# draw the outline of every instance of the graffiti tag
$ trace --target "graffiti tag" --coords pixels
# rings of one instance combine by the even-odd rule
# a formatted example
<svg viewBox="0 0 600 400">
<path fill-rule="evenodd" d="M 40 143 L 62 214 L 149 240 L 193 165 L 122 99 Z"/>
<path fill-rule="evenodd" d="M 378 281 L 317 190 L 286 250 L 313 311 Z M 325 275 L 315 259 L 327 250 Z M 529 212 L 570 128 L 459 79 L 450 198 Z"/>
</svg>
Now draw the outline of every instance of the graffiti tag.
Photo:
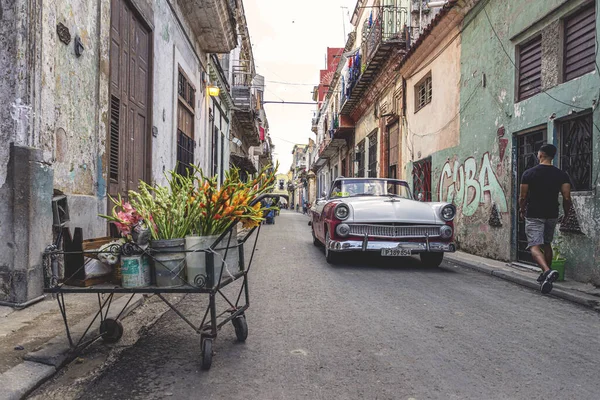
<svg viewBox="0 0 600 400">
<path fill-rule="evenodd" d="M 484 153 L 478 174 L 477 164 L 474 158 L 469 157 L 461 166 L 457 160 L 452 167 L 449 161 L 444 164 L 441 174 L 438 190 L 439 200 L 453 203 L 458 207 L 462 207 L 462 214 L 466 216 L 472 216 L 480 205 L 490 201 L 496 204 L 500 212 L 508 212 L 508 206 L 506 197 L 502 188 L 499 183 L 496 175 L 490 161 L 489 153 Z"/>
</svg>

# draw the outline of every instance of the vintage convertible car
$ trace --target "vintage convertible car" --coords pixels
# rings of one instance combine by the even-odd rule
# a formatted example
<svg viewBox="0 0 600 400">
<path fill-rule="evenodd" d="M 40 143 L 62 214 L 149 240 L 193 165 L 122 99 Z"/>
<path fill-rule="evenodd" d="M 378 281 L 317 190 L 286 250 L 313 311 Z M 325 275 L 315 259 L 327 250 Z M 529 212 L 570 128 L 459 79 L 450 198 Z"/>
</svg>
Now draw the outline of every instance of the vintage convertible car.
<svg viewBox="0 0 600 400">
<path fill-rule="evenodd" d="M 375 252 L 385 256 L 408 256 L 418 253 L 423 263 L 430 266 L 439 266 L 443 260 L 444 252 L 455 252 L 453 220 L 457 210 L 452 204 L 415 201 L 406 181 L 382 178 L 340 178 L 335 180 L 328 195 L 315 203 L 311 210 L 311 223 L 314 245 L 324 245 L 326 260 L 330 263 L 336 263 L 341 252 Z"/>
</svg>

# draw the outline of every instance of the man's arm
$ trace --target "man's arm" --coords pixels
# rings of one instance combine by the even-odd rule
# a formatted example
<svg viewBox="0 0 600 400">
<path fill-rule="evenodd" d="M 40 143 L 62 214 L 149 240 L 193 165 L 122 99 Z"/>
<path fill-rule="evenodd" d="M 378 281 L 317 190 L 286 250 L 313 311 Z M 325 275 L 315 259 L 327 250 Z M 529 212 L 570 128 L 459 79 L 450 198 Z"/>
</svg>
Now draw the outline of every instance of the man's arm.
<svg viewBox="0 0 600 400">
<path fill-rule="evenodd" d="M 520 185 L 519 206 L 519 214 L 521 218 L 525 218 L 525 210 L 527 199 L 527 197 L 529 186 L 528 184 L 522 184 Z"/>
<path fill-rule="evenodd" d="M 563 205 L 564 217 L 566 218 L 568 215 L 572 206 L 571 193 L 571 187 L 570 183 L 563 183 L 561 187 L 561 193 L 563 197 Z"/>
</svg>

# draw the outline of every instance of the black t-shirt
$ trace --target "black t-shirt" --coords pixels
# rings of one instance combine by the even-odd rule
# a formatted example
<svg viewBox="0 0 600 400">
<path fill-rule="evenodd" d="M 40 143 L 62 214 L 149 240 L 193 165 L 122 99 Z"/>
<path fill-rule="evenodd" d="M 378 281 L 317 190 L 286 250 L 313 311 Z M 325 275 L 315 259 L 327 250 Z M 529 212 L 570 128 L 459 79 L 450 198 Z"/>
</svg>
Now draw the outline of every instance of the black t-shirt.
<svg viewBox="0 0 600 400">
<path fill-rule="evenodd" d="M 529 169 L 524 172 L 521 183 L 529 185 L 527 204 L 527 212 L 526 216 L 529 218 L 539 218 L 548 219 L 557 218 L 559 211 L 558 194 L 560 193 L 562 184 L 570 182 L 569 176 L 563 171 L 551 165 L 546 165 L 541 164 Z"/>
</svg>

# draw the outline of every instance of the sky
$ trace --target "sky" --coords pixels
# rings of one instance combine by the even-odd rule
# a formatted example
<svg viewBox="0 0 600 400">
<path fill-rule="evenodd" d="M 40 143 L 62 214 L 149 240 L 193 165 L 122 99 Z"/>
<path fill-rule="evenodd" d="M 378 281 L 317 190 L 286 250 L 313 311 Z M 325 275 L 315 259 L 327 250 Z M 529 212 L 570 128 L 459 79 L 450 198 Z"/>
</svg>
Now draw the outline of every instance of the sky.
<svg viewBox="0 0 600 400">
<path fill-rule="evenodd" d="M 253 49 L 253 53 L 257 72 L 265 77 L 265 101 L 281 101 L 312 102 L 312 89 L 319 81 L 319 71 L 326 68 L 325 59 L 327 47 L 344 47 L 347 35 L 352 29 L 350 18 L 357 0 L 244 0 L 244 7 Z M 292 164 L 292 149 L 295 144 L 307 144 L 309 138 L 316 139 L 316 135 L 311 131 L 311 118 L 317 106 L 303 105 L 265 104 L 271 138 L 275 146 L 274 159 L 280 162 L 279 172 L 286 173 Z"/>
</svg>

